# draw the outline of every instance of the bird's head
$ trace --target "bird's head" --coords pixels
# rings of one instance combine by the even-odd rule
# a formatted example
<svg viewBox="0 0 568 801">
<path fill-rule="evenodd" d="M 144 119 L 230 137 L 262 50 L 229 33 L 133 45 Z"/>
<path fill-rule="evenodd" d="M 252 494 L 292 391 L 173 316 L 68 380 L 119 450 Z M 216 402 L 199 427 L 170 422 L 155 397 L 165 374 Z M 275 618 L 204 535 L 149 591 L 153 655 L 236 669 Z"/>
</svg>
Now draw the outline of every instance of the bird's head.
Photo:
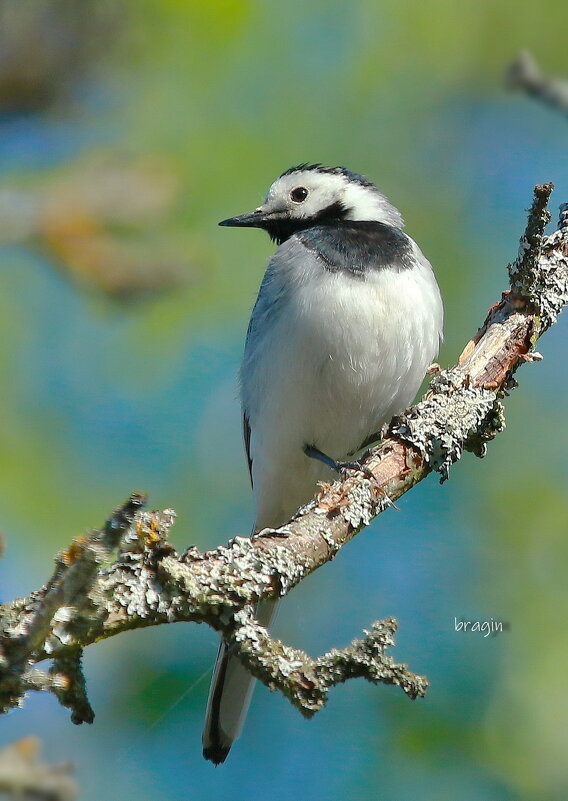
<svg viewBox="0 0 568 801">
<path fill-rule="evenodd" d="M 271 186 L 263 204 L 251 212 L 224 220 L 219 225 L 241 227 L 257 227 L 266 230 L 274 241 L 281 243 L 298 231 L 321 225 L 334 225 L 346 220 L 357 221 L 378 221 L 401 229 L 404 221 L 399 212 L 377 188 L 374 184 L 365 178 L 342 167 L 325 167 L 318 164 L 311 165 L 303 164 L 286 170 Z"/>
</svg>

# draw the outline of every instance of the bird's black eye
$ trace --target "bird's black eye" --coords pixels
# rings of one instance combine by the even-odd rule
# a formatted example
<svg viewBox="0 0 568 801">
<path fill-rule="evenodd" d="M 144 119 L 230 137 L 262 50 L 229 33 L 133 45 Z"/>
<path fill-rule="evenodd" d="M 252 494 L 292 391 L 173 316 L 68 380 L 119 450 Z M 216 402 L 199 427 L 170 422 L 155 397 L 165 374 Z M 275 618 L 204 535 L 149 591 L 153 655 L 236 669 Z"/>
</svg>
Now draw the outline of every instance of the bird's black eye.
<svg viewBox="0 0 568 801">
<path fill-rule="evenodd" d="M 308 194 L 308 190 L 303 186 L 299 186 L 291 190 L 290 197 L 293 202 L 301 203 L 307 198 Z"/>
</svg>

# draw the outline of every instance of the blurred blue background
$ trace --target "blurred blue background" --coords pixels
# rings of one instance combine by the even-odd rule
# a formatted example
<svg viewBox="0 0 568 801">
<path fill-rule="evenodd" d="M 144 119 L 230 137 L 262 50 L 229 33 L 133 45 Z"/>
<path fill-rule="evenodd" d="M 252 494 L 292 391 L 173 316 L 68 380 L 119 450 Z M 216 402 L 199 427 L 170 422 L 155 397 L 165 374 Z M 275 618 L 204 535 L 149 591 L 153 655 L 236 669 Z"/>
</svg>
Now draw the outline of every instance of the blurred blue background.
<svg viewBox="0 0 568 801">
<path fill-rule="evenodd" d="M 217 220 L 255 207 L 274 178 L 291 165 L 303 161 L 343 164 L 372 178 L 403 212 L 407 226 L 435 267 L 447 308 L 442 364 L 451 364 L 506 285 L 506 263 L 514 258 L 535 182 L 555 181 L 554 207 L 568 199 L 567 122 L 561 115 L 503 88 L 503 71 L 521 48 L 529 48 L 550 74 L 568 75 L 565 38 L 568 9 L 561 0 L 528 3 L 365 0 L 350 3 L 145 0 L 116 3 L 99 0 L 5 0 L 0 9 L 0 363 L 0 526 L 8 543 L 0 567 L 2 600 L 25 594 L 46 581 L 54 554 L 80 532 L 97 524 L 134 489 L 147 490 L 154 508 L 176 508 L 175 547 L 212 547 L 250 529 L 252 503 L 242 450 L 235 378 L 251 306 L 272 245 L 260 232 L 219 230 Z M 564 801 L 568 795 L 568 599 L 566 365 L 568 318 L 564 317 L 539 345 L 546 359 L 519 372 L 521 387 L 507 401 L 507 427 L 482 462 L 467 455 L 442 488 L 431 476 L 285 600 L 275 633 L 314 654 L 348 641 L 376 618 L 394 615 L 401 624 L 395 655 L 432 681 L 427 698 L 412 703 L 398 690 L 354 681 L 333 691 L 327 709 L 307 722 L 280 697 L 258 687 L 245 731 L 226 764 L 216 770 L 200 758 L 201 725 L 217 635 L 203 627 L 181 625 L 128 633 L 87 650 L 84 664 L 97 717 L 93 726 L 74 727 L 53 698 L 35 695 L 0 723 L 1 744 L 31 733 L 43 739 L 47 759 L 74 762 L 83 800 L 153 801 L 192 798 L 430 801 Z M 494 638 L 454 631 L 454 619 L 509 621 L 510 629 Z"/>
</svg>

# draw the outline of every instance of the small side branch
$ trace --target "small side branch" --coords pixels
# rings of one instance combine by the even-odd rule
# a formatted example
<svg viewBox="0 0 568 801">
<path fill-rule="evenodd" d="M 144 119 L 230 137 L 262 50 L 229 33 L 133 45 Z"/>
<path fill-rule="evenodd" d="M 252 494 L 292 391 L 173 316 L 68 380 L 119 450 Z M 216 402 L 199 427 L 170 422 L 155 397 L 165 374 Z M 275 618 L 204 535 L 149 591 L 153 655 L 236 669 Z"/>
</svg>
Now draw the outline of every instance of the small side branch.
<svg viewBox="0 0 568 801">
<path fill-rule="evenodd" d="M 395 619 L 376 621 L 362 639 L 357 639 L 345 648 L 332 650 L 313 660 L 306 652 L 289 647 L 270 637 L 266 629 L 258 624 L 251 609 L 247 607 L 235 615 L 235 631 L 230 641 L 235 651 L 255 676 L 272 689 L 278 689 L 307 717 L 311 717 L 325 705 L 329 690 L 334 686 L 353 678 L 361 677 L 373 683 L 384 683 L 399 686 L 412 699 L 424 696 L 429 682 L 425 677 L 416 675 L 404 665 L 398 664 L 384 652 L 394 644 L 394 636 L 397 626 Z"/>
<path fill-rule="evenodd" d="M 538 100 L 564 113 L 568 113 L 568 81 L 556 79 L 545 75 L 541 70 L 533 56 L 527 51 L 521 51 L 516 59 L 508 68 L 505 75 L 506 85 L 509 89 L 523 91 Z"/>
</svg>

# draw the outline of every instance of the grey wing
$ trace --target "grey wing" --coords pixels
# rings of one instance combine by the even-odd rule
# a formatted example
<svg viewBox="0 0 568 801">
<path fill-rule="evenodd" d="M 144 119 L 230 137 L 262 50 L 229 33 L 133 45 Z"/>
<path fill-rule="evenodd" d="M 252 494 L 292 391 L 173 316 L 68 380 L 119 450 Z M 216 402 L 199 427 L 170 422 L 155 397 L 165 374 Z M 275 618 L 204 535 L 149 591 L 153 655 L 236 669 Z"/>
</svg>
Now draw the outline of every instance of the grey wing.
<svg viewBox="0 0 568 801">
<path fill-rule="evenodd" d="M 255 391 L 254 375 L 256 362 L 263 352 L 264 336 L 277 318 L 285 301 L 286 295 L 286 283 L 282 281 L 282 271 L 286 269 L 287 258 L 282 259 L 282 250 L 285 254 L 289 247 L 280 248 L 270 262 L 263 278 L 255 304 L 253 308 L 247 331 L 244 356 L 240 372 L 241 397 L 243 408 L 243 437 L 251 484 L 253 486 L 251 444 L 251 419 L 262 400 Z"/>
<path fill-rule="evenodd" d="M 265 272 L 251 316 L 246 337 L 245 358 L 259 345 L 266 331 L 270 329 L 283 310 L 290 296 L 309 273 L 323 269 L 324 263 L 314 250 L 306 245 L 298 236 L 294 235 L 280 246 L 271 259 Z"/>
<path fill-rule="evenodd" d="M 251 370 L 250 359 L 251 345 L 256 337 L 256 329 L 259 317 L 262 317 L 266 312 L 266 303 L 263 294 L 263 290 L 266 280 L 266 275 L 265 273 L 248 325 L 245 343 L 245 352 L 240 372 L 240 380 L 243 409 L 242 423 L 243 429 L 243 439 L 251 486 L 253 486 L 252 466 L 253 462 L 251 452 L 251 430 L 249 414 L 247 407 L 248 384 L 250 383 L 250 376 Z"/>
<path fill-rule="evenodd" d="M 250 378 L 250 359 L 251 341 L 255 339 L 255 330 L 260 310 L 266 305 L 263 301 L 262 294 L 263 281 L 249 321 L 245 343 L 245 353 L 240 372 L 240 379 L 243 408 L 242 422 L 243 438 L 251 486 L 253 486 L 253 480 L 252 469 L 253 461 L 251 453 L 251 428 L 250 424 L 249 413 L 246 408 L 248 379 Z"/>
</svg>

